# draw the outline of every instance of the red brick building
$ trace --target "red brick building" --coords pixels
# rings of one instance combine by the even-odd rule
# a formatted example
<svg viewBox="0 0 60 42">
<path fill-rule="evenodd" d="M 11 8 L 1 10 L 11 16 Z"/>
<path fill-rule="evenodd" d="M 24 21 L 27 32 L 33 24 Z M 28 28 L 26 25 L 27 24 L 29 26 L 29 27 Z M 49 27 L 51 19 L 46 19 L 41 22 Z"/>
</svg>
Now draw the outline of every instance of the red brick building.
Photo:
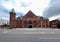
<svg viewBox="0 0 60 42">
<path fill-rule="evenodd" d="M 57 28 L 57 23 L 60 21 L 56 20 L 52 20 L 54 21 L 50 21 L 49 25 L 50 23 L 50 27 L 55 28 Z"/>
<path fill-rule="evenodd" d="M 41 16 L 36 16 L 31 10 L 27 12 L 25 16 L 21 16 L 16 18 L 16 14 L 13 8 L 10 12 L 10 27 L 13 28 L 52 28 L 50 27 L 55 28 L 57 28 L 57 21 L 51 21 L 50 23 L 49 19 Z"/>
</svg>

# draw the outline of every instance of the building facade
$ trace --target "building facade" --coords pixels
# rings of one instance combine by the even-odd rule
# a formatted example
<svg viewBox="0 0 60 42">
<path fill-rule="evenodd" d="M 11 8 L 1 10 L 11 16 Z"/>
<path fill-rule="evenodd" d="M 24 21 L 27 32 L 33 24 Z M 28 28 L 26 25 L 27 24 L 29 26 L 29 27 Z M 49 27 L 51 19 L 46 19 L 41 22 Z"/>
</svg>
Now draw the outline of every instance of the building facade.
<svg viewBox="0 0 60 42">
<path fill-rule="evenodd" d="M 10 27 L 13 28 L 57 28 L 57 26 L 57 22 L 55 21 L 52 22 L 52 21 L 49 21 L 49 19 L 41 16 L 36 16 L 31 10 L 26 13 L 26 15 L 22 16 L 16 18 L 16 14 L 13 8 L 10 12 Z M 50 22 L 51 23 L 52 23 L 52 24 L 51 26 Z M 56 23 L 56 24 L 53 24 L 54 23 Z"/>
<path fill-rule="evenodd" d="M 59 27 L 57 25 L 59 21 L 57 20 L 52 20 L 54 21 L 50 21 L 49 25 L 50 23 L 50 27 L 55 28 Z"/>
</svg>

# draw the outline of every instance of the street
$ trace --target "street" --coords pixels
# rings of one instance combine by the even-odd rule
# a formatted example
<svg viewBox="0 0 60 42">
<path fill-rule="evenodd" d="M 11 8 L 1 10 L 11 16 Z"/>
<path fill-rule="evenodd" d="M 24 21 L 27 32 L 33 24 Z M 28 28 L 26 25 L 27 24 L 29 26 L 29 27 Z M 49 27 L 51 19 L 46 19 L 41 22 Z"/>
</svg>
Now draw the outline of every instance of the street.
<svg viewBox="0 0 60 42">
<path fill-rule="evenodd" d="M 3 34 L 1 35 L 0 36 L 0 42 L 60 42 L 60 34 Z"/>
<path fill-rule="evenodd" d="M 5 30 L 3 33 L 1 33 L 2 31 L 0 30 L 0 42 L 60 42 L 60 34 L 52 34 L 51 32 L 50 34 L 45 34 L 46 32 L 44 34 L 40 34 L 41 32 L 38 32 L 39 34 L 37 34 L 35 33 L 35 34 L 28 34 L 24 30 L 25 33 L 21 32 L 21 33 L 17 33 L 17 30 L 14 31 L 12 30 L 8 32 L 8 31 Z M 12 31 L 13 31 L 13 34 Z M 30 31 L 28 32 L 29 33 Z M 20 32 L 20 31 L 18 30 Z M 47 30 L 48 31 L 48 30 Z M 5 31 L 6 31 L 6 32 Z M 16 33 L 15 33 L 16 32 Z M 32 32 L 31 33 L 32 33 Z M 26 34 L 25 34 L 26 33 Z"/>
</svg>

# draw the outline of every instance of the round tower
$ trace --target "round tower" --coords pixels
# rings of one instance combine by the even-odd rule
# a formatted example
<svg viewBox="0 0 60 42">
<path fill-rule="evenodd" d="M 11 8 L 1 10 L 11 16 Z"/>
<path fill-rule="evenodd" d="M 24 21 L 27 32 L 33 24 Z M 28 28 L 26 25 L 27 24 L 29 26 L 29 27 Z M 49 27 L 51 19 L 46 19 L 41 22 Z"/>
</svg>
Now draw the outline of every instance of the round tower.
<svg viewBox="0 0 60 42">
<path fill-rule="evenodd" d="M 15 28 L 16 27 L 15 24 L 16 18 L 16 14 L 14 8 L 12 8 L 12 10 L 10 12 L 10 28 Z"/>
</svg>

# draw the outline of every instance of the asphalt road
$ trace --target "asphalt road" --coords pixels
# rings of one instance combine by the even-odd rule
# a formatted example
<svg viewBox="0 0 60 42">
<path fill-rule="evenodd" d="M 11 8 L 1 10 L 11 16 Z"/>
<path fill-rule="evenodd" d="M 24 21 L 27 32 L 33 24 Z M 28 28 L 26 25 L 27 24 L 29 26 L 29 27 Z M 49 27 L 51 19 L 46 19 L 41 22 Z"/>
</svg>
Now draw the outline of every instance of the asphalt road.
<svg viewBox="0 0 60 42">
<path fill-rule="evenodd" d="M 0 34 L 0 42 L 60 42 L 60 34 Z"/>
<path fill-rule="evenodd" d="M 54 30 L 54 31 L 53 30 L 49 30 L 49 32 L 48 32 L 48 30 L 44 30 L 43 31 L 42 30 L 41 31 L 39 30 L 39 31 L 34 30 L 33 32 L 38 32 L 38 34 L 36 33 L 35 34 L 29 34 L 29 32 L 31 31 L 31 33 L 32 33 L 32 31 L 31 30 L 28 30 L 28 31 L 25 30 L 25 31 L 20 31 L 20 30 L 0 30 L 0 42 L 60 42 L 60 33 L 54 33 L 54 34 L 50 33 L 50 32 L 59 32 L 60 30 Z M 44 32 L 45 31 L 45 33 L 44 34 L 41 34 L 41 32 Z M 26 33 L 27 31 L 28 33 Z M 48 32 L 48 34 L 46 32 Z M 25 34 L 24 33 L 25 32 Z M 28 31 L 29 31 L 29 32 Z M 46 34 L 45 33 L 46 33 Z M 50 33 L 50 34 L 49 33 Z"/>
</svg>

